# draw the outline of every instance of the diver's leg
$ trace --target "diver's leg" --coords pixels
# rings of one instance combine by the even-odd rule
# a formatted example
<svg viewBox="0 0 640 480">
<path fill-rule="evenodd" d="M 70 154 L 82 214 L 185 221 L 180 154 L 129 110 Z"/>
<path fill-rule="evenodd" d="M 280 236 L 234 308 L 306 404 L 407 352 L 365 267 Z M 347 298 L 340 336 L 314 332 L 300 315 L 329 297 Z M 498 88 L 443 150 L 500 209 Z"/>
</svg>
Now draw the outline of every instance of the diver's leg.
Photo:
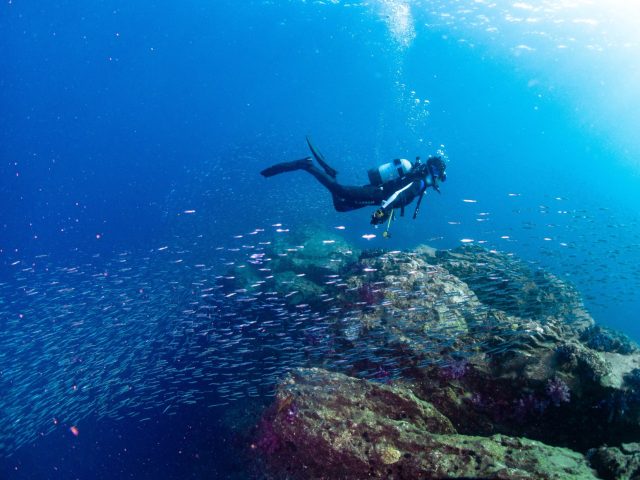
<svg viewBox="0 0 640 480">
<path fill-rule="evenodd" d="M 269 177 L 283 173 L 299 170 L 305 170 L 311 174 L 333 194 L 340 193 L 343 187 L 337 183 L 335 179 L 319 169 L 313 163 L 311 157 L 306 157 L 306 158 L 289 162 L 281 162 L 265 169 L 260 172 L 264 177 Z"/>
<path fill-rule="evenodd" d="M 321 170 L 312 163 L 311 163 L 303 168 L 312 175 L 324 186 L 333 194 L 331 195 L 337 195 L 344 198 L 345 189 L 346 190 L 344 186 L 339 184 L 333 177 Z"/>
<path fill-rule="evenodd" d="M 310 158 L 303 159 L 290 162 L 283 162 L 272 166 L 260 172 L 263 176 L 268 177 L 286 172 L 298 170 L 304 170 L 312 175 L 332 194 L 334 206 L 337 211 L 347 211 L 367 206 L 375 205 L 379 205 L 384 198 L 384 192 L 380 189 L 371 185 L 361 186 L 345 186 L 338 183 L 333 177 L 316 167 Z"/>
<path fill-rule="evenodd" d="M 329 166 L 321 153 L 316 148 L 312 143 L 311 139 L 308 135 L 306 138 L 309 147 L 315 159 L 329 176 L 335 179 L 338 172 L 330 166 Z"/>
<path fill-rule="evenodd" d="M 373 205 L 379 205 L 385 197 L 384 192 L 380 189 L 371 185 L 359 186 L 347 186 L 339 184 L 335 179 L 312 164 L 304 169 L 315 177 L 321 184 L 331 192 L 333 199 L 334 206 L 337 211 L 347 211 Z"/>
<path fill-rule="evenodd" d="M 270 177 L 279 174 L 283 173 L 307 168 L 313 166 L 311 157 L 306 157 L 306 158 L 294 161 L 289 162 L 285 162 L 279 163 L 265 169 L 260 172 L 264 177 Z"/>
<path fill-rule="evenodd" d="M 336 211 L 341 212 L 350 211 L 361 207 L 358 205 L 354 205 L 347 200 L 343 197 L 338 196 L 332 193 L 332 198 L 334 207 Z"/>
</svg>

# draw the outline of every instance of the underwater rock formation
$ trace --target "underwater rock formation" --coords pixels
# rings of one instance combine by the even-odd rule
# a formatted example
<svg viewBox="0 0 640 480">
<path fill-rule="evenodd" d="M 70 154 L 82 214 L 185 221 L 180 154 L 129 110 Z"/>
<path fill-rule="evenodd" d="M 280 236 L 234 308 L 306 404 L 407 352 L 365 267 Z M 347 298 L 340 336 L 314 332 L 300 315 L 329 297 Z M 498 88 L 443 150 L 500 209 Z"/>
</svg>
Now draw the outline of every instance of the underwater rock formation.
<svg viewBox="0 0 640 480">
<path fill-rule="evenodd" d="M 629 444 L 622 444 L 619 448 L 615 447 L 603 447 L 589 451 L 588 456 L 592 465 L 597 471 L 600 477 L 606 480 L 631 480 L 640 478 L 640 443 L 631 443 Z"/>
<path fill-rule="evenodd" d="M 358 251 L 336 236 L 309 234 L 296 241 L 295 248 L 285 242 L 271 247 L 257 263 L 234 275 L 233 289 L 256 286 L 259 269 L 268 268 L 269 277 L 260 286 L 283 297 L 292 310 L 308 304 L 328 326 L 321 342 L 332 346 L 307 365 L 325 370 L 299 370 L 280 386 L 276 403 L 262 421 L 263 438 L 258 443 L 272 468 L 306 477 L 297 467 L 336 474 L 320 478 L 445 478 L 466 477 L 511 478 L 592 478 L 582 453 L 605 446 L 615 447 L 640 439 L 640 352 L 636 344 L 620 334 L 594 324 L 575 288 L 552 274 L 532 267 L 508 254 L 467 246 L 444 252 L 421 246 L 410 252 Z M 437 459 L 422 453 L 426 448 L 439 454 Z M 291 458 L 304 457 L 294 465 Z M 314 448 L 323 455 L 314 457 Z"/>
<path fill-rule="evenodd" d="M 279 443 L 271 452 L 271 464 L 294 478 L 345 479 L 377 478 L 382 479 L 457 478 L 534 479 L 584 479 L 597 478 L 582 455 L 564 448 L 551 447 L 532 440 L 496 435 L 485 437 L 459 435 L 449 420 L 432 405 L 416 397 L 409 388 L 401 386 L 386 386 L 317 369 L 301 369 L 293 372 L 280 386 L 274 407 L 267 415 L 271 430 L 279 438 Z"/>
<path fill-rule="evenodd" d="M 594 325 L 593 321 L 584 307 L 579 294 L 573 287 L 550 273 L 540 269 L 531 269 L 527 264 L 508 254 L 472 245 L 466 245 L 450 251 L 446 250 L 437 251 L 429 261 L 442 267 L 466 283 L 483 303 L 516 317 L 540 321 L 559 320 L 566 327 L 580 332 Z"/>
<path fill-rule="evenodd" d="M 270 290 L 282 296 L 288 305 L 309 304 L 321 307 L 321 295 L 326 291 L 326 282 L 349 265 L 357 261 L 361 253 L 359 249 L 351 246 L 339 234 L 313 229 L 298 232 L 287 232 L 265 245 L 265 252 L 251 255 L 248 265 L 243 265 L 234 269 L 231 276 L 223 282 L 228 290 L 249 288 L 257 282 L 263 283 Z"/>
</svg>

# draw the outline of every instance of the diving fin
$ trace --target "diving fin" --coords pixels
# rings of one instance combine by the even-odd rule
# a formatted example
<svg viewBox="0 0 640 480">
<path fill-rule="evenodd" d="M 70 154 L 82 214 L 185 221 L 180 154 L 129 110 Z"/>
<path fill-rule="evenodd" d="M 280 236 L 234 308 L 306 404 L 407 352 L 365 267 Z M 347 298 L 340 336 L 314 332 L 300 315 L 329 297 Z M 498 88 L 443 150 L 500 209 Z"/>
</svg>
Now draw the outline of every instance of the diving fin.
<svg viewBox="0 0 640 480">
<path fill-rule="evenodd" d="M 306 138 L 309 147 L 315 159 L 329 176 L 335 179 L 338 172 L 330 166 L 328 165 L 320 151 L 315 148 L 311 141 L 311 139 L 308 135 Z"/>
<path fill-rule="evenodd" d="M 261 171 L 260 174 L 266 177 L 270 177 L 281 173 L 293 171 L 301 169 L 308 169 L 312 165 L 312 161 L 311 157 L 306 157 L 306 158 L 294 161 L 288 162 L 284 162 L 276 164 Z"/>
</svg>

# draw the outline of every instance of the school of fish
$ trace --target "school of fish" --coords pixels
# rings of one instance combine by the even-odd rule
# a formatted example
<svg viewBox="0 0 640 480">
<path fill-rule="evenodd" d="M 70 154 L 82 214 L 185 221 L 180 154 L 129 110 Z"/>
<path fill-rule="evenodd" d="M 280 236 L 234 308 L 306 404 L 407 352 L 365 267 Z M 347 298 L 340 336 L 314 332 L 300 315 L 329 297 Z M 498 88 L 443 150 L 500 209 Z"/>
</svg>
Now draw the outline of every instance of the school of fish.
<svg viewBox="0 0 640 480">
<path fill-rule="evenodd" d="M 267 282 L 277 274 L 269 269 L 269 254 L 274 236 L 289 234 L 289 227 L 278 224 L 237 235 L 225 244 L 214 248 L 207 264 L 180 243 L 160 245 L 144 253 L 125 252 L 105 258 L 99 255 L 74 256 L 73 264 L 64 264 L 43 254 L 29 261 L 14 260 L 0 285 L 0 423 L 0 456 L 10 456 L 16 449 L 60 427 L 72 429 L 86 417 L 147 420 L 159 415 L 172 415 L 180 404 L 201 404 L 212 407 L 223 406 L 244 398 L 271 395 L 276 384 L 291 367 L 315 365 L 338 371 L 351 364 L 385 365 L 384 349 L 369 351 L 364 344 L 348 350 L 337 349 L 330 336 L 339 317 L 345 339 L 357 339 L 361 327 L 336 299 L 327 293 L 320 294 L 323 309 L 304 303 L 292 305 L 290 296 L 297 293 L 269 291 Z M 624 263 L 639 243 L 638 236 L 619 241 L 625 230 L 635 231 L 635 223 L 596 224 L 601 236 L 588 238 L 583 224 L 578 237 L 574 233 L 576 221 L 595 225 L 592 212 L 558 210 L 557 217 L 571 217 L 571 223 L 545 222 L 551 208 L 539 206 L 540 224 L 523 224 L 516 230 L 493 233 L 496 242 L 511 242 L 524 231 L 543 227 L 563 234 L 553 236 L 556 249 L 539 248 L 544 260 L 566 274 L 587 275 L 598 280 L 593 287 L 617 280 L 638 287 L 637 263 Z M 250 265 L 263 276 L 246 288 L 228 289 L 231 272 Z M 383 371 L 385 376 L 397 377 L 403 373 L 388 367 L 349 373 L 374 378 Z M 327 285 L 340 285 L 343 279 L 334 274 L 326 279 Z M 576 245 L 589 240 L 594 249 L 579 249 Z M 462 238 L 460 243 L 485 243 L 476 239 Z M 478 221 L 488 220 L 488 213 L 477 214 Z M 611 268 L 618 269 L 618 278 L 607 274 Z M 327 239 L 322 245 L 332 248 L 334 240 Z M 453 230 L 461 222 L 451 220 Z M 476 204 L 472 199 L 463 201 L 472 206 Z"/>
</svg>

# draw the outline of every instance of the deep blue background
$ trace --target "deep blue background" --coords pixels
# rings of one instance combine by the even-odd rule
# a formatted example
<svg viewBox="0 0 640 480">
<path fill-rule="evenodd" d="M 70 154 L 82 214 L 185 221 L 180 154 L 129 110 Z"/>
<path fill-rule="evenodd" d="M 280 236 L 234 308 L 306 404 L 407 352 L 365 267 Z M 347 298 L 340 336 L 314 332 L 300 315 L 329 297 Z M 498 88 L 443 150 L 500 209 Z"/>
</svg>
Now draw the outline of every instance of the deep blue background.
<svg viewBox="0 0 640 480">
<path fill-rule="evenodd" d="M 597 320 L 640 338 L 637 319 L 639 278 L 638 172 L 631 161 L 639 146 L 613 134 L 612 117 L 626 124 L 625 112 L 598 111 L 598 105 L 606 104 L 609 78 L 625 72 L 611 72 L 606 57 L 584 58 L 572 51 L 551 56 L 543 49 L 517 56 L 500 42 L 460 25 L 432 22 L 428 12 L 414 7 L 416 38 L 405 49 L 390 35 L 385 12 L 375 8 L 297 3 L 205 1 L 93 2 L 4 2 L 0 7 L 0 259 L 3 276 L 11 277 L 11 263 L 46 253 L 64 263 L 78 251 L 108 255 L 124 250 L 145 250 L 177 236 L 186 244 L 199 235 L 221 245 L 232 235 L 281 221 L 296 229 L 312 221 L 328 228 L 345 224 L 347 237 L 364 247 L 367 243 L 360 235 L 373 232 L 365 210 L 338 215 L 324 189 L 302 173 L 265 180 L 256 172 L 273 162 L 308 156 L 304 136 L 309 133 L 346 183 L 365 183 L 366 169 L 395 157 L 427 156 L 443 145 L 449 159 L 449 177 L 441 196 L 428 195 L 419 220 L 402 219 L 394 224 L 392 240 L 373 239 L 368 245 L 407 248 L 425 242 L 441 248 L 455 247 L 464 238 L 485 241 L 488 246 L 510 251 L 576 282 Z M 28 471 L 35 466 L 33 451 L 15 461 Z M 107 462 L 102 471 L 107 477 L 116 463 Z M 53 474 L 34 473 L 30 478 L 54 478 Z"/>
</svg>

